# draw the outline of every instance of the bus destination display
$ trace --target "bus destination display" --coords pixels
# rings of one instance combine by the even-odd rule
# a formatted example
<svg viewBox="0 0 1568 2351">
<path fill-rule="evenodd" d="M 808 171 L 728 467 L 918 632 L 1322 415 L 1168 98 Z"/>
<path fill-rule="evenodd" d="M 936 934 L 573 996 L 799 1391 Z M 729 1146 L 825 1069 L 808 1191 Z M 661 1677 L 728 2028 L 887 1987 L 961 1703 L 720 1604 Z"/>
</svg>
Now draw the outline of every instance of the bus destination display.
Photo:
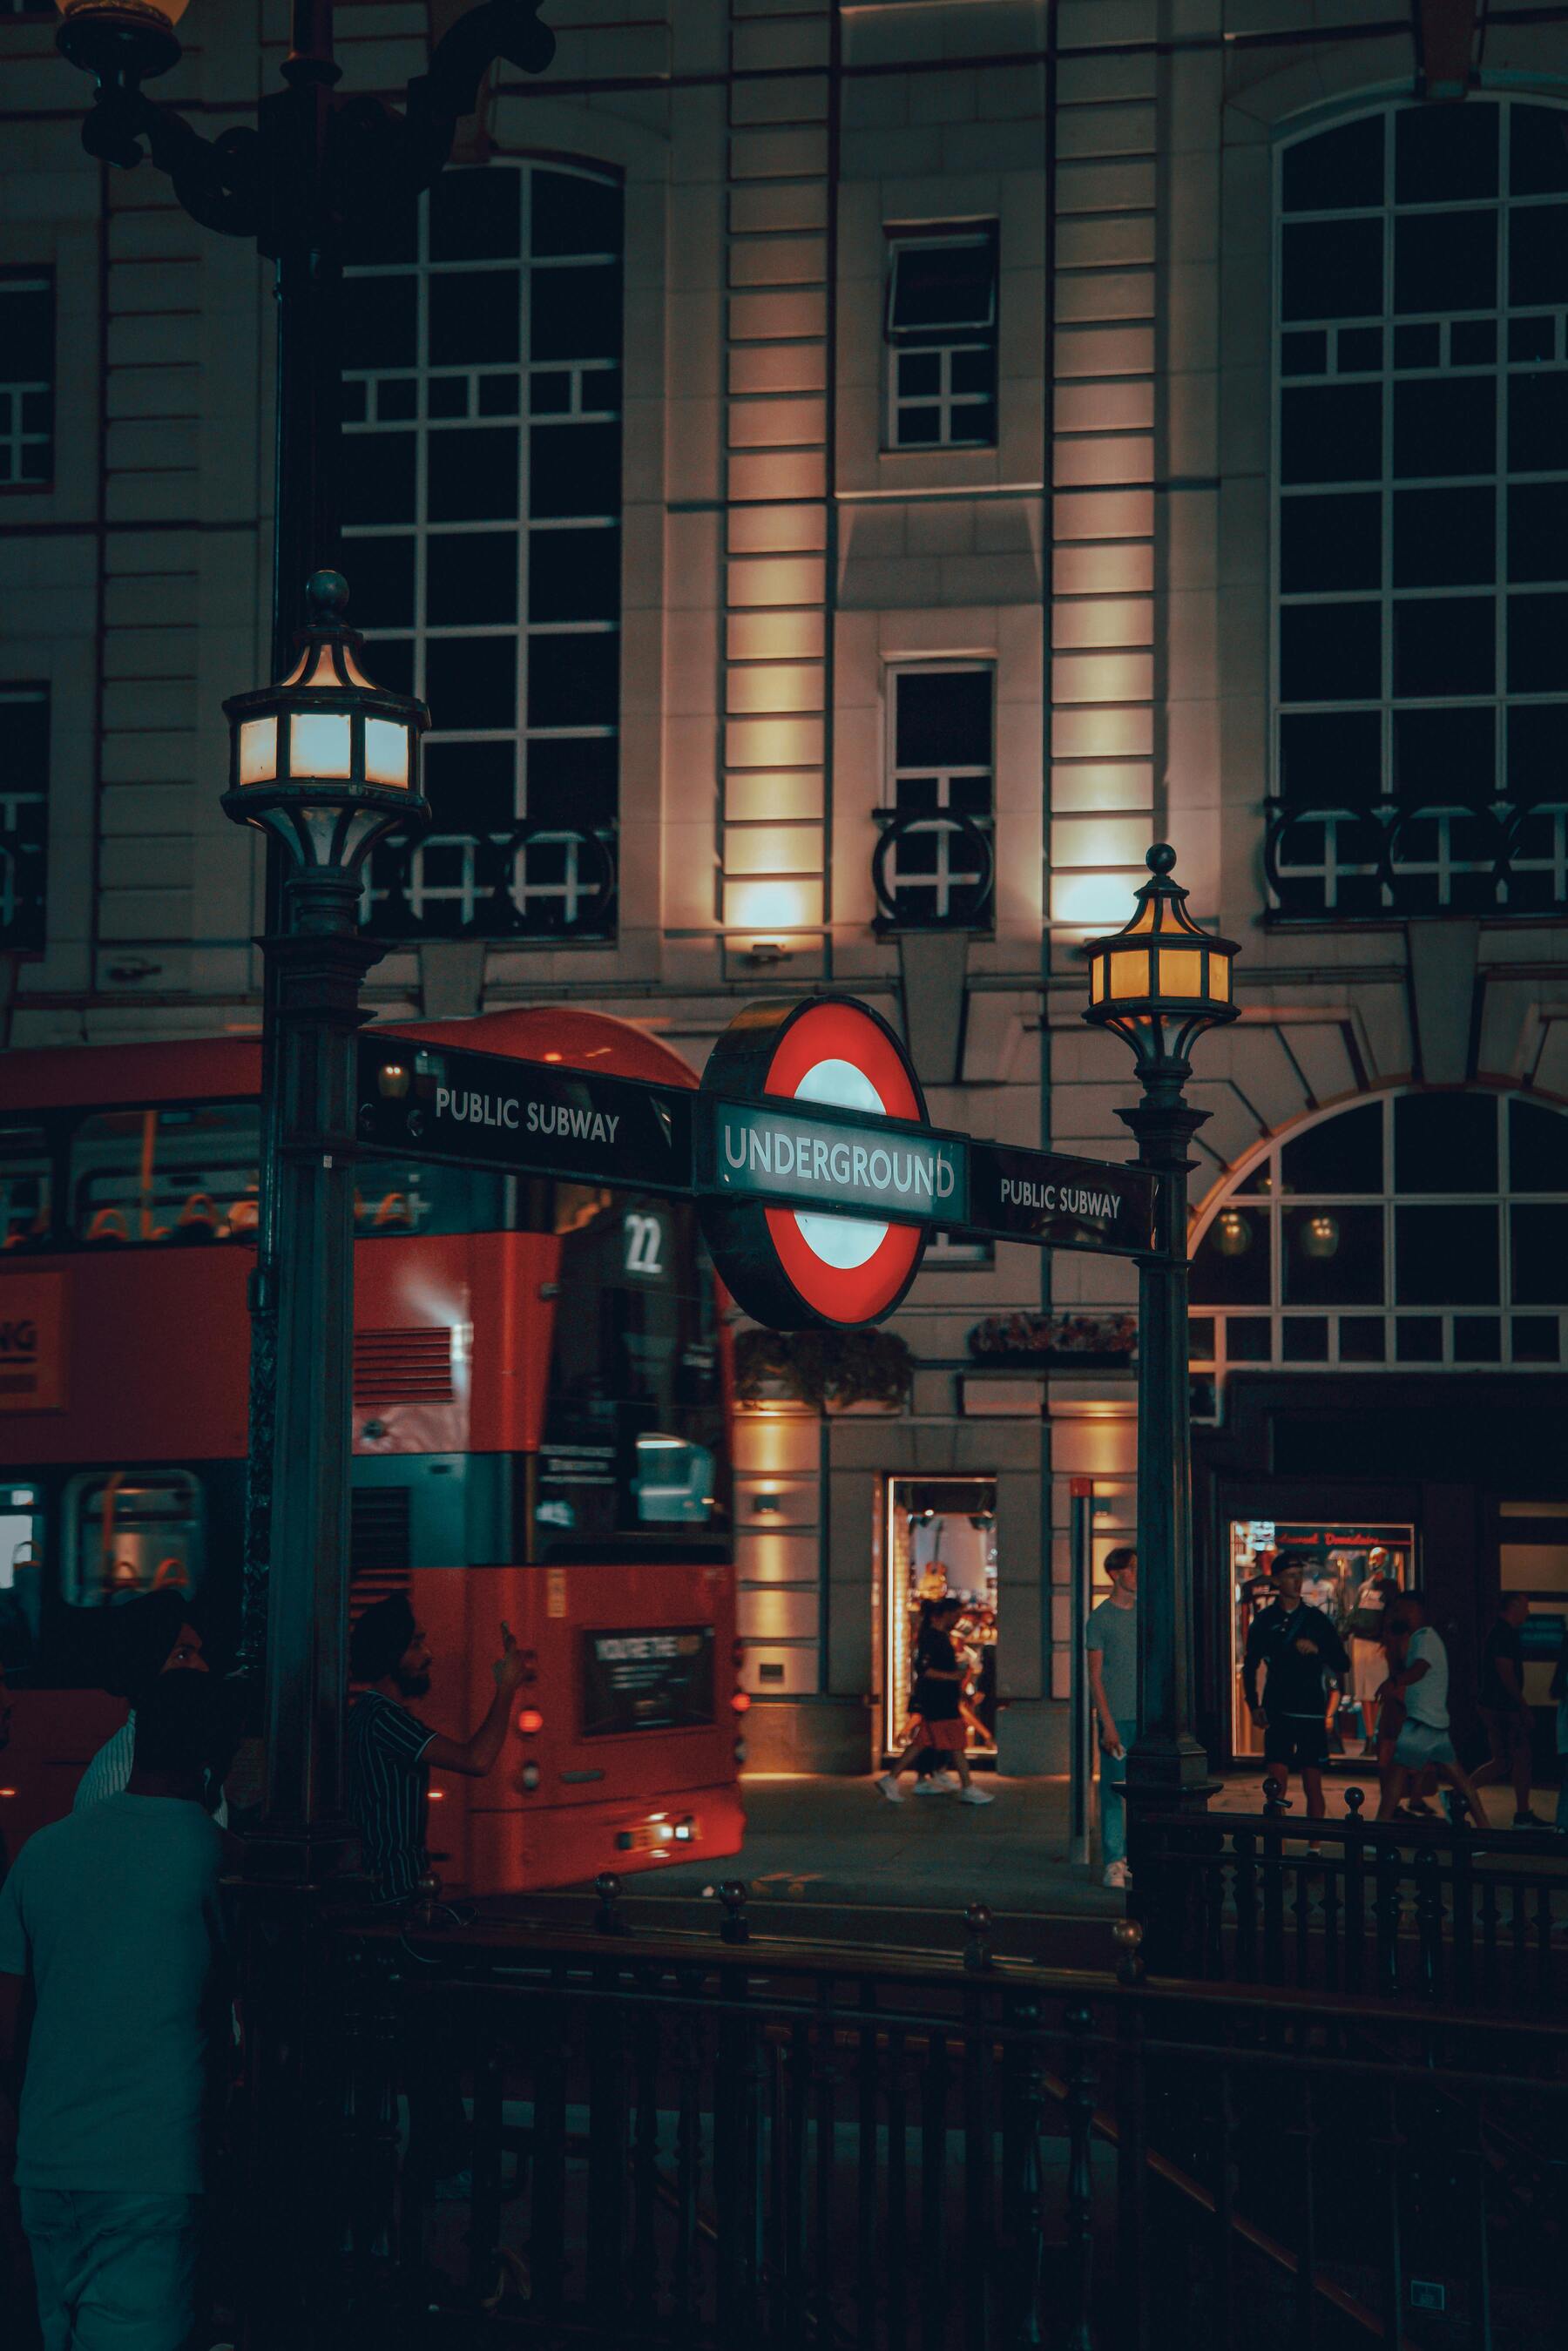
<svg viewBox="0 0 1568 2351">
<path fill-rule="evenodd" d="M 582 1735 L 587 1739 L 643 1730 L 708 1726 L 715 1720 L 714 1627 L 701 1626 L 586 1632 L 581 1637 L 582 1688 Z"/>
</svg>

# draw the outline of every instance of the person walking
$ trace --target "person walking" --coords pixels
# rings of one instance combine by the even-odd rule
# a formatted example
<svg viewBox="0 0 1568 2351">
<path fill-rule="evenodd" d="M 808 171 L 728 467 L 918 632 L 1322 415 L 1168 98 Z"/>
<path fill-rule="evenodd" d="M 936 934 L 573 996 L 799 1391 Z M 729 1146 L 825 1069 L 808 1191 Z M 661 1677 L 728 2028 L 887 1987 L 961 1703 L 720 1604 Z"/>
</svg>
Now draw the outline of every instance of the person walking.
<svg viewBox="0 0 1568 2351">
<path fill-rule="evenodd" d="M 209 1672 L 202 1635 L 189 1616 L 189 1600 L 182 1591 L 166 1587 L 119 1604 L 104 1613 L 98 1630 L 108 1652 L 102 1666 L 103 1686 L 112 1695 L 128 1700 L 130 1708 L 126 1720 L 99 1749 L 85 1768 L 73 1798 L 73 1811 L 81 1812 L 123 1791 L 132 1770 L 137 1702 L 162 1674 L 175 1671 Z"/>
<path fill-rule="evenodd" d="M 444 1737 L 422 1720 L 405 1702 L 429 1694 L 434 1660 L 407 1596 L 399 1592 L 365 1609 L 353 1627 L 350 1646 L 350 1679 L 362 1686 L 350 1701 L 344 1730 L 345 1801 L 350 1818 L 361 1834 L 364 1865 L 376 1880 L 378 1900 L 402 1903 L 413 1895 L 429 1865 L 425 1840 L 429 1776 L 432 1767 L 481 1779 L 494 1769 L 505 1742 L 512 1696 L 523 1677 L 524 1662 L 508 1628 L 502 1625 L 502 1653 L 492 1667 L 496 1692 L 481 1725 L 465 1740 Z"/>
<path fill-rule="evenodd" d="M 1137 1732 L 1136 1551 L 1130 1547 L 1116 1547 L 1108 1553 L 1103 1565 L 1111 1584 L 1110 1594 L 1089 1614 L 1085 1635 L 1089 1687 L 1098 1732 L 1103 1884 L 1121 1889 L 1131 1883 L 1126 1851 L 1125 1759 Z"/>
<path fill-rule="evenodd" d="M 1271 1566 L 1274 1603 L 1257 1613 L 1249 1630 L 1243 1663 L 1243 1689 L 1254 1723 L 1264 1731 L 1265 1776 L 1275 1781 L 1283 1798 L 1292 1768 L 1301 1771 L 1308 1819 L 1322 1819 L 1327 1812 L 1322 1773 L 1328 1758 L 1329 1677 L 1348 1672 L 1350 1661 L 1334 1624 L 1323 1612 L 1302 1603 L 1304 1562 L 1297 1552 L 1281 1552 Z M 1265 1677 L 1260 1696 L 1260 1670 Z"/>
<path fill-rule="evenodd" d="M 132 1767 L 125 1790 L 35 1833 L 0 1891 L 0 2067 L 21 2072 L 17 2173 L 23 2224 L 31 2248 L 45 2351 L 184 2351 L 195 2317 L 208 2145 L 228 2035 L 228 1943 L 219 1884 L 225 1843 L 202 1802 L 205 1774 L 216 1763 L 220 1717 L 209 1682 L 182 1672 L 162 1677 L 139 1706 Z M 34 2016 L 24 2062 L 17 2048 L 17 2022 L 28 1991 Z"/>
<path fill-rule="evenodd" d="M 1514 1796 L 1514 1827 L 1546 1826 L 1531 1807 L 1533 1718 L 1524 1692 L 1522 1627 L 1530 1611 L 1525 1594 L 1509 1592 L 1500 1598 L 1498 1614 L 1483 1643 L 1479 1705 L 1490 1750 L 1487 1761 L 1470 1777 L 1475 1787 L 1511 1781 Z"/>
<path fill-rule="evenodd" d="M 1399 1588 L 1389 1574 L 1379 1570 L 1368 1575 L 1356 1593 L 1348 1628 L 1353 1697 L 1359 1716 L 1364 1756 L 1371 1758 L 1375 1754 L 1377 1740 L 1377 1694 L 1387 1677 L 1388 1664 L 1385 1645 L 1389 1609 L 1397 1599 Z M 1386 1553 L 1377 1550 L 1371 1554 L 1374 1562 L 1386 1558 Z"/>
<path fill-rule="evenodd" d="M 935 1748 L 949 1760 L 959 1779 L 958 1802 L 973 1805 L 989 1804 L 995 1797 L 973 1782 L 967 1751 L 968 1729 L 962 1713 L 962 1693 L 967 1669 L 959 1657 L 952 1633 L 965 1604 L 958 1596 L 946 1594 L 924 1602 L 914 1661 L 915 1674 L 909 1736 L 904 1750 L 875 1782 L 881 1793 L 890 1803 L 904 1801 L 898 1776 L 927 1747 Z"/>
<path fill-rule="evenodd" d="M 1400 1800 L 1406 1787 L 1428 1770 L 1453 1790 L 1478 1829 L 1490 1825 L 1478 1794 L 1459 1763 L 1451 1740 L 1448 1701 L 1449 1670 L 1446 1645 L 1427 1619 L 1424 1596 L 1416 1590 L 1404 1593 L 1396 1612 L 1396 1624 L 1406 1636 L 1404 1662 L 1385 1687 L 1402 1700 L 1406 1714 L 1384 1775 L 1378 1819 L 1403 1817 Z"/>
</svg>

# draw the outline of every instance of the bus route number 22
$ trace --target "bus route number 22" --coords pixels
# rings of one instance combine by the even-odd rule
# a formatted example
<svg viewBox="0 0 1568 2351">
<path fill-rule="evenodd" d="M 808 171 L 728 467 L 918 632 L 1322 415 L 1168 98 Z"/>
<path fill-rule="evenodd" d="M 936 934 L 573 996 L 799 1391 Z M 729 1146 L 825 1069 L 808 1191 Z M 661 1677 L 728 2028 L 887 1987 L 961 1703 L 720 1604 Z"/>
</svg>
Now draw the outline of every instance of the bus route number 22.
<svg viewBox="0 0 1568 2351">
<path fill-rule="evenodd" d="M 623 1231 L 625 1238 L 625 1270 L 629 1273 L 644 1276 L 658 1276 L 664 1270 L 662 1256 L 664 1228 L 661 1218 L 646 1213 L 632 1212 L 623 1217 Z"/>
</svg>

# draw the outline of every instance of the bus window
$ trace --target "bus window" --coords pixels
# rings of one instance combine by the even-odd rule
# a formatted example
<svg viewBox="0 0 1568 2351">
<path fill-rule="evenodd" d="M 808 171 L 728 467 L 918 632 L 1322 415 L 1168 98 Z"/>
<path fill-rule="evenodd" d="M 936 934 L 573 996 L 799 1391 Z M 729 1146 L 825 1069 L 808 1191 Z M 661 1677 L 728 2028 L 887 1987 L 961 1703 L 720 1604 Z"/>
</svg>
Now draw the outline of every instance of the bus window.
<svg viewBox="0 0 1568 2351">
<path fill-rule="evenodd" d="M 590 1557 L 607 1545 L 632 1557 L 727 1549 L 730 1519 L 727 1456 L 714 1290 L 701 1256 L 694 1210 L 685 1204 L 563 1185 L 556 1186 L 553 1226 L 562 1239 L 546 1413 L 536 1483 L 533 1555 L 540 1561 Z"/>
<path fill-rule="evenodd" d="M 75 1239 L 96 1246 L 156 1243 L 172 1245 L 255 1239 L 259 1159 L 259 1114 L 255 1103 L 196 1103 L 109 1111 L 89 1114 L 78 1124 L 71 1140 L 69 1178 L 71 1228 Z"/>
<path fill-rule="evenodd" d="M 35 1126 L 0 1126 L 0 1250 L 37 1249 L 48 1245 L 51 1238 L 51 1168 L 47 1140 L 42 1129 Z"/>
<path fill-rule="evenodd" d="M 36 1489 L 24 1486 L 0 1486 L 0 1682 L 29 1672 L 36 1664 L 39 1641 L 44 1552 L 41 1498 Z"/>
<path fill-rule="evenodd" d="M 366 1157 L 360 1165 L 354 1201 L 355 1237 L 368 1238 L 497 1231 L 505 1228 L 505 1178 L 486 1171 Z"/>
<path fill-rule="evenodd" d="M 204 1497 L 198 1479 L 180 1469 L 90 1472 L 72 1479 L 67 1491 L 64 1593 L 68 1604 L 79 1608 L 108 1607 L 123 1599 L 170 1587 L 192 1598 L 202 1586 L 205 1553 Z"/>
</svg>

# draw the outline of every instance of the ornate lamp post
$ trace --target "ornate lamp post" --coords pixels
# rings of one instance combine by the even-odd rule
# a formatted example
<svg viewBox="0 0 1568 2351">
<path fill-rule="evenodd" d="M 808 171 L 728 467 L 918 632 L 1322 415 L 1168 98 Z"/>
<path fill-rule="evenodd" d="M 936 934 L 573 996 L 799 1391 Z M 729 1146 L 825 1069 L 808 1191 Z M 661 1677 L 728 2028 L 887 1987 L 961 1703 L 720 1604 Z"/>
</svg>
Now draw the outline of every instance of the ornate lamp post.
<svg viewBox="0 0 1568 2351">
<path fill-rule="evenodd" d="M 282 675 L 302 613 L 300 585 L 318 566 L 334 564 L 338 550 L 341 285 L 345 246 L 434 183 L 449 158 L 460 119 L 473 111 L 486 70 L 500 59 L 539 74 L 554 55 L 554 35 L 537 21 L 542 0 L 482 0 L 456 20 L 433 49 L 427 71 L 409 83 L 401 113 L 373 97 L 340 94 L 333 42 L 333 0 L 290 0 L 290 51 L 281 69 L 285 87 L 261 99 L 255 127 L 231 127 L 211 141 L 141 86 L 176 65 L 188 0 L 60 0 L 59 49 L 95 80 L 94 100 L 83 124 L 83 144 L 92 156 L 131 169 L 148 157 L 169 177 L 182 207 L 206 228 L 251 240 L 275 265 L 278 313 L 273 585 L 273 670 Z M 277 1353 L 278 1249 L 275 964 L 264 1002 L 264 1128 L 256 1266 L 252 1286 L 252 1345 L 244 1661 L 257 1670 L 266 1621 Z M 266 930 L 281 929 L 285 860 L 268 850 Z"/>
<path fill-rule="evenodd" d="M 1140 1144 L 1136 1165 L 1159 1176 L 1155 1250 L 1140 1260 L 1138 1439 L 1138 1735 L 1128 1760 L 1127 1792 L 1134 1836 L 1140 1805 L 1198 1809 L 1207 1801 L 1208 1761 L 1193 1731 L 1192 1552 L 1187 1311 L 1186 1184 L 1189 1140 L 1209 1113 L 1188 1105 L 1184 1093 L 1192 1042 L 1203 1030 L 1236 1019 L 1231 983 L 1236 945 L 1201 930 L 1186 912 L 1186 892 L 1171 879 L 1176 852 L 1158 843 L 1146 852 L 1152 879 L 1137 893 L 1135 915 L 1121 932 L 1089 942 L 1091 999 L 1082 1018 L 1122 1037 L 1133 1050 L 1144 1099 L 1119 1113 Z"/>
</svg>

